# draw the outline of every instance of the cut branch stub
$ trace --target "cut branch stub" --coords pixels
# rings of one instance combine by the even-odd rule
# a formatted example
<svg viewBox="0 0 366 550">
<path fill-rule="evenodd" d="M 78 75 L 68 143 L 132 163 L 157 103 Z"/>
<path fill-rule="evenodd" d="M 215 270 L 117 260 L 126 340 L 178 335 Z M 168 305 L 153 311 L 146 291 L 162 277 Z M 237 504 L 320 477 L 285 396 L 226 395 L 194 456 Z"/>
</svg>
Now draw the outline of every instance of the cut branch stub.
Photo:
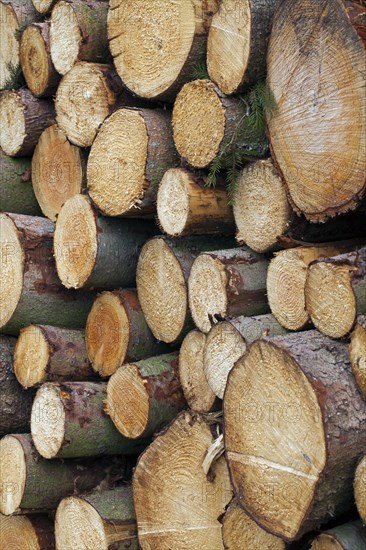
<svg viewBox="0 0 366 550">
<path fill-rule="evenodd" d="M 236 364 L 230 374 L 224 398 L 225 445 L 232 483 L 239 503 L 260 526 L 286 540 L 293 540 L 350 509 L 354 502 L 352 483 L 356 463 L 366 446 L 366 404 L 359 391 L 352 373 L 346 344 L 332 340 L 314 330 L 256 341 Z"/>
<path fill-rule="evenodd" d="M 3 212 L 12 212 L 27 215 L 38 216 L 42 214 L 33 189 L 31 178 L 31 162 L 29 158 L 19 158 L 9 157 L 0 148 L 0 210 Z"/>
<path fill-rule="evenodd" d="M 355 499 L 358 511 L 362 520 L 365 525 L 366 523 L 366 454 L 360 461 L 357 467 L 355 475 L 354 483 L 354 487 Z"/>
<path fill-rule="evenodd" d="M 208 477 L 204 473 L 202 465 L 208 450 L 215 439 L 210 431 L 215 427 L 209 425 L 203 417 L 191 415 L 188 411 L 179 415 L 166 431 L 159 435 L 141 456 L 136 467 L 133 479 L 134 504 L 137 518 L 139 542 L 142 550 L 147 550 L 152 547 L 181 549 L 186 548 L 206 548 L 223 550 L 221 527 L 219 520 L 232 496 L 227 468 L 224 457 L 220 457 L 212 466 Z"/>
<path fill-rule="evenodd" d="M 203 64 L 206 56 L 207 33 L 213 13 L 217 10 L 218 0 L 200 0 L 176 2 L 172 0 L 156 0 L 143 2 L 139 0 L 129 0 L 122 2 L 112 0 L 108 15 L 108 30 L 109 44 L 117 71 L 125 85 L 134 93 L 144 98 L 155 99 L 172 100 L 184 83 L 192 79 L 195 66 Z"/>
<path fill-rule="evenodd" d="M 363 526 L 361 521 L 357 521 L 352 523 L 348 523 L 323 532 L 315 538 L 311 546 L 310 550 L 364 550 L 366 547 L 366 528 Z"/>
<path fill-rule="evenodd" d="M 359 29 L 353 27 L 351 13 L 347 11 L 342 0 L 336 0 L 330 4 L 327 0 L 285 0 L 275 16 L 268 50 L 268 86 L 273 92 L 277 108 L 273 115 L 268 121 L 268 126 L 273 156 L 281 171 L 287 186 L 293 207 L 312 221 L 323 221 L 328 217 L 355 208 L 365 192 L 366 150 L 366 95 L 364 91 L 365 65 L 365 47 L 357 32 L 365 29 L 365 23 L 358 17 Z M 332 47 L 323 48 L 330 41 Z"/>
<path fill-rule="evenodd" d="M 366 399 L 366 316 L 359 316 L 354 329 L 351 335 L 351 341 L 349 346 L 349 350 L 352 368 L 356 380 L 361 391 Z"/>
<path fill-rule="evenodd" d="M 171 117 L 168 111 L 147 109 L 119 109 L 106 120 L 101 127 L 92 146 L 88 161 L 87 174 L 89 195 L 102 213 L 109 216 L 118 216 L 122 215 L 140 217 L 144 215 L 152 215 L 156 210 L 156 198 L 158 185 L 166 170 L 179 162 L 173 141 L 171 125 Z"/>
<path fill-rule="evenodd" d="M 4 549 L 10 549 L 14 550 L 18 549 L 35 550 L 55 550 L 55 546 L 54 523 L 46 516 L 27 516 L 23 515 L 11 516 L 0 515 L 0 521 L 1 543 Z"/>
</svg>

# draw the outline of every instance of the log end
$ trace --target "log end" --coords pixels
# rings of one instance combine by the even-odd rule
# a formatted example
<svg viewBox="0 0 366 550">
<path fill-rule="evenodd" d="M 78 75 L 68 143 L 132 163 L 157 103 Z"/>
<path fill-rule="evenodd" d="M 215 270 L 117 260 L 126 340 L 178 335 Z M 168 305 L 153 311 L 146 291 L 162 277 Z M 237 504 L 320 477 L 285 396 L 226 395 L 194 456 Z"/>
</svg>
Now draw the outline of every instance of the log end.
<svg viewBox="0 0 366 550">
<path fill-rule="evenodd" d="M 0 440 L 0 512 L 6 516 L 11 515 L 19 508 L 22 500 L 25 488 L 27 472 L 26 463 L 23 447 L 16 437 L 11 435 L 8 435 Z"/>
<path fill-rule="evenodd" d="M 92 272 L 95 264 L 97 253 L 97 230 L 95 214 L 87 197 L 80 195 L 76 195 L 65 203 L 61 210 L 57 220 L 54 236 L 54 247 L 57 271 L 61 281 L 66 288 L 80 288 L 84 286 Z"/>
<path fill-rule="evenodd" d="M 363 524 L 366 524 L 366 454 L 358 465 L 356 471 L 354 485 L 355 499 L 358 511 L 363 522 Z"/>
<path fill-rule="evenodd" d="M 20 41 L 20 61 L 25 79 L 27 83 L 28 87 L 35 96 L 39 97 L 43 95 L 49 84 L 50 78 L 50 68 L 48 54 L 44 38 L 41 31 L 40 27 L 29 25 L 22 34 Z"/>
<path fill-rule="evenodd" d="M 57 385 L 50 383 L 45 383 L 37 392 L 33 403 L 31 419 L 31 431 L 33 442 L 40 455 L 47 459 L 55 458 L 63 443 L 65 431 L 65 411 L 60 393 L 61 391 Z"/>
<path fill-rule="evenodd" d="M 25 107 L 23 104 L 19 95 L 16 91 L 4 91 L 0 97 L 0 123 L 1 127 L 0 140 L 0 146 L 7 155 L 12 156 L 16 156 L 22 148 L 26 135 Z"/>
<path fill-rule="evenodd" d="M 189 195 L 188 186 L 190 183 L 190 176 L 188 172 L 179 168 L 171 168 L 165 174 L 159 186 L 157 198 L 157 212 L 160 224 L 164 232 L 173 237 L 182 235 L 186 226 L 189 215 Z"/>
<path fill-rule="evenodd" d="M 354 375 L 361 391 L 366 399 L 366 324 L 364 320 L 363 324 L 357 322 L 355 327 L 351 335 L 351 340 L 349 348 L 351 364 Z"/>
<path fill-rule="evenodd" d="M 50 29 L 50 49 L 52 61 L 58 73 L 64 75 L 69 72 L 78 59 L 79 49 L 83 40 L 77 18 L 72 5 L 64 0 L 62 0 L 55 5 L 52 11 Z"/>
<path fill-rule="evenodd" d="M 43 550 L 40 546 L 36 530 L 32 524 L 31 520 L 27 517 L 23 515 L 8 517 L 0 515 L 0 521 L 1 543 L 3 548 L 13 550 L 22 548 L 26 548 L 28 550 Z"/>
<path fill-rule="evenodd" d="M 314 540 L 309 550 L 344 550 L 345 548 L 342 543 L 338 541 L 335 535 L 324 533 L 322 533 Z"/>
<path fill-rule="evenodd" d="M 197 80 L 184 85 L 176 99 L 173 111 L 173 123 L 174 141 L 179 154 L 192 166 L 198 168 L 207 167 L 217 155 L 225 133 L 225 109 L 213 83 L 208 80 Z"/>
<path fill-rule="evenodd" d="M 32 0 L 34 7 L 37 11 L 38 12 L 42 14 L 47 14 L 56 0 Z"/>
<path fill-rule="evenodd" d="M 11 65 L 15 68 L 19 63 L 19 44 L 16 36 L 16 32 L 20 26 L 14 10 L 10 3 L 0 1 L 0 23 L 1 45 L 0 76 L 0 89 L 2 90 L 11 77 L 10 66 Z"/>
<path fill-rule="evenodd" d="M 31 325 L 21 330 L 19 337 L 16 344 L 14 355 L 14 372 L 19 382 L 24 388 L 28 388 L 40 384 L 45 381 L 47 374 L 47 369 L 50 353 L 50 347 L 46 338 L 41 328 L 34 325 Z"/>
</svg>

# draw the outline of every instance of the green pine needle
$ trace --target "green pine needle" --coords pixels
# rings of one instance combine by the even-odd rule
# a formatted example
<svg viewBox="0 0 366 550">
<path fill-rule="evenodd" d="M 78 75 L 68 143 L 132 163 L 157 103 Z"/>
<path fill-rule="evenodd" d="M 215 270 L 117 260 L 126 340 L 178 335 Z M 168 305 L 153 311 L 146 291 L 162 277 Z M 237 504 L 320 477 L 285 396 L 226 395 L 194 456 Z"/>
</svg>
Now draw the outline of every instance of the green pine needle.
<svg viewBox="0 0 366 550">
<path fill-rule="evenodd" d="M 22 69 L 19 62 L 16 66 L 12 63 L 8 63 L 7 68 L 9 72 L 9 75 L 3 87 L 3 90 L 16 90 L 20 88 L 25 85 L 25 81 L 23 76 Z"/>
<path fill-rule="evenodd" d="M 197 64 L 193 66 L 190 76 L 192 80 L 203 80 L 210 79 L 206 65 L 203 63 L 199 64 Z"/>
</svg>

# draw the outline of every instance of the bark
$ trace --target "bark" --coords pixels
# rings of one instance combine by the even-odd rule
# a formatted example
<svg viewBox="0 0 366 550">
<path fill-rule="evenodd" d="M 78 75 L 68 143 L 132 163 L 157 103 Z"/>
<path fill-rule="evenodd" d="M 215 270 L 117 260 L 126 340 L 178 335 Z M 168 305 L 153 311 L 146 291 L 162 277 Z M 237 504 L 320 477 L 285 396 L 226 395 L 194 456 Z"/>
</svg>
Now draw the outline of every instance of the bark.
<svg viewBox="0 0 366 550">
<path fill-rule="evenodd" d="M 147 324 L 135 290 L 116 290 L 112 292 L 103 292 L 95 301 L 88 317 L 86 328 L 86 342 L 88 355 L 94 369 L 101 376 L 110 376 L 121 366 L 126 363 L 152 357 L 168 351 L 168 346 L 154 338 Z"/>
<path fill-rule="evenodd" d="M 85 326 L 86 319 L 95 295 L 90 292 L 78 292 L 66 290 L 61 284 L 57 275 L 53 257 L 53 242 L 54 224 L 47 219 L 15 214 L 1 214 L 1 220 L 3 224 L 10 228 L 10 237 L 8 241 L 4 239 L 2 244 L 3 260 L 3 266 L 10 270 L 4 272 L 4 277 L 1 282 L 4 290 L 4 310 L 5 318 L 1 318 L 1 331 L 7 334 L 17 334 L 21 328 L 32 323 L 46 324 L 71 328 L 80 328 Z M 14 278 L 8 279 L 9 271 Z"/>
<path fill-rule="evenodd" d="M 321 258 L 311 263 L 308 270 L 305 288 L 305 299 L 306 309 L 316 327 L 327 336 L 338 338 L 345 336 L 351 331 L 356 321 L 357 315 L 366 313 L 366 247 L 357 250 L 329 258 Z"/>
<path fill-rule="evenodd" d="M 17 91 L 7 91 L 3 92 L 0 98 L 0 116 L 2 127 L 0 142 L 1 147 L 6 154 L 10 156 L 31 156 L 42 132 L 48 126 L 54 122 L 55 113 L 52 101 L 45 99 L 38 99 L 27 89 L 21 89 Z"/>
<path fill-rule="evenodd" d="M 7 468 L 3 468 L 1 474 L 1 495 L 0 510 L 2 514 L 9 515 L 15 513 L 38 513 L 55 509 L 60 501 L 67 496 L 90 491 L 99 486 L 103 487 L 114 482 L 114 477 L 118 474 L 118 479 L 123 479 L 125 459 L 121 458 L 90 460 L 86 461 L 74 460 L 46 460 L 40 457 L 34 446 L 30 434 L 23 435 L 9 435 L 2 439 L 0 450 L 1 461 Z"/>
<path fill-rule="evenodd" d="M 14 370 L 19 383 L 26 388 L 41 384 L 47 381 L 61 382 L 66 381 L 82 381 L 95 377 L 95 373 L 91 367 L 88 359 L 83 331 L 43 325 L 30 325 L 20 331 L 20 335 L 16 345 L 14 359 Z"/>
<path fill-rule="evenodd" d="M 366 524 L 366 454 L 361 459 L 357 467 L 354 480 L 354 492 L 356 505 L 360 516 L 364 524 Z"/>
<path fill-rule="evenodd" d="M 325 550 L 333 546 L 338 550 L 363 550 L 366 546 L 366 529 L 362 525 L 361 521 L 350 523 L 348 523 L 332 529 L 323 532 L 312 542 L 311 550 Z"/>
<path fill-rule="evenodd" d="M 212 325 L 219 320 L 229 317 L 258 315 L 269 311 L 266 292 L 266 282 L 268 262 L 263 256 L 255 253 L 248 249 L 241 249 L 217 250 L 213 252 L 205 252 L 198 257 L 192 267 L 189 279 L 189 303 L 193 319 L 197 327 L 203 332 L 208 333 Z"/>
<path fill-rule="evenodd" d="M 260 526 L 286 540 L 294 540 L 336 516 L 348 511 L 354 503 L 352 483 L 356 463 L 366 446 L 366 403 L 359 392 L 351 370 L 346 344 L 332 340 L 315 331 L 308 331 L 256 341 L 234 367 L 229 378 L 224 400 L 225 442 L 228 462 L 235 493 L 241 505 Z"/>
<path fill-rule="evenodd" d="M 151 216 L 156 212 L 156 199 L 158 186 L 166 170 L 178 164 L 178 158 L 173 142 L 170 112 L 158 109 L 136 109 L 119 109 L 104 122 L 92 146 L 88 164 L 88 188 L 90 196 L 98 208 L 103 214 L 111 216 L 130 216 L 134 217 Z"/>
<path fill-rule="evenodd" d="M 37 515 L 33 516 L 18 515 L 14 516 L 0 516 L 1 541 L 4 548 L 27 548 L 41 550 L 55 550 L 55 545 L 54 524 L 47 516 Z"/>
<path fill-rule="evenodd" d="M 178 377 L 178 353 L 174 353 L 153 357 L 134 363 L 125 364 L 112 376 L 108 383 L 106 409 L 118 430 L 127 438 L 134 439 L 151 436 L 171 422 L 186 405 Z"/>
<path fill-rule="evenodd" d="M 351 335 L 351 339 L 349 347 L 350 358 L 353 372 L 361 392 L 366 397 L 366 316 L 359 316 L 356 323 L 353 331 Z"/>
<path fill-rule="evenodd" d="M 139 454 L 146 446 L 148 440 L 131 441 L 122 436 L 118 431 L 104 409 L 104 401 L 107 396 L 106 392 L 107 384 L 102 382 L 66 382 L 57 384 L 51 383 L 44 384 L 37 392 L 32 411 L 31 430 L 34 443 L 39 453 L 46 458 L 72 458 L 92 456 L 115 455 L 132 455 Z M 51 419 L 52 411 L 55 413 Z M 50 427 L 55 429 L 50 431 Z"/>
<path fill-rule="evenodd" d="M 30 427 L 30 420 L 32 404 L 35 393 L 31 391 L 27 392 L 19 385 L 14 374 L 13 367 L 13 356 L 16 340 L 8 336 L 0 335 L 0 401 L 1 405 L 0 420 L 0 437 L 8 433 L 27 432 Z"/>
<path fill-rule="evenodd" d="M 272 155 L 285 181 L 293 208 L 312 222 L 323 221 L 340 213 L 355 209 L 365 193 L 366 145 L 366 97 L 363 92 L 365 44 L 360 35 L 365 37 L 364 8 L 357 6 L 358 14 L 353 24 L 353 11 L 347 11 L 342 0 L 337 0 L 330 4 L 325 0 L 318 2 L 311 0 L 286 0 L 275 14 L 268 52 L 268 86 L 272 90 L 277 107 L 268 124 Z M 341 59 L 327 48 L 319 56 L 319 45 L 327 42 L 331 38 L 337 52 L 343 52 Z M 309 142 L 318 144 L 312 148 L 308 146 Z M 297 18 L 299 13 L 303 14 L 302 19 Z M 334 116 L 342 111 L 342 117 Z"/>
<path fill-rule="evenodd" d="M 41 210 L 38 203 L 32 186 L 31 175 L 31 167 L 30 160 L 26 158 L 13 158 L 8 156 L 0 150 L 0 210 L 4 212 L 11 212 L 36 216 L 41 215 Z"/>
<path fill-rule="evenodd" d="M 36 97 L 49 97 L 54 95 L 58 86 L 60 80 L 60 76 L 57 72 L 51 60 L 49 38 L 49 22 L 34 23 L 26 28 L 22 34 L 20 41 L 20 61 L 25 79 L 30 90 Z"/>
<path fill-rule="evenodd" d="M 95 492 L 84 496 L 70 497 L 61 502 L 56 513 L 55 526 L 56 540 L 59 548 L 85 547 L 91 539 L 95 548 L 122 550 L 123 549 L 138 550 L 136 521 L 133 506 L 132 491 L 130 486 L 122 486 L 109 491 Z"/>
</svg>

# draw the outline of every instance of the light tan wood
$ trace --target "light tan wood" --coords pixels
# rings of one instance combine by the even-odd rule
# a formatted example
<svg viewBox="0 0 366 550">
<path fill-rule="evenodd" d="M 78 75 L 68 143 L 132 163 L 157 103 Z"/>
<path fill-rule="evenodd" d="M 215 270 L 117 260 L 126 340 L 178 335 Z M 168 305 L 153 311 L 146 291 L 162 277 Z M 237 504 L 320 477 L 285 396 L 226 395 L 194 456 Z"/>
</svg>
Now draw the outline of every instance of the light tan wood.
<svg viewBox="0 0 366 550">
<path fill-rule="evenodd" d="M 366 316 L 360 316 L 357 320 L 355 327 L 351 334 L 351 341 L 349 347 L 350 356 L 353 372 L 359 387 L 366 398 Z"/>
<path fill-rule="evenodd" d="M 364 524 L 366 524 L 366 454 L 361 460 L 358 465 L 356 470 L 354 483 L 355 499 L 359 514 Z"/>
</svg>

